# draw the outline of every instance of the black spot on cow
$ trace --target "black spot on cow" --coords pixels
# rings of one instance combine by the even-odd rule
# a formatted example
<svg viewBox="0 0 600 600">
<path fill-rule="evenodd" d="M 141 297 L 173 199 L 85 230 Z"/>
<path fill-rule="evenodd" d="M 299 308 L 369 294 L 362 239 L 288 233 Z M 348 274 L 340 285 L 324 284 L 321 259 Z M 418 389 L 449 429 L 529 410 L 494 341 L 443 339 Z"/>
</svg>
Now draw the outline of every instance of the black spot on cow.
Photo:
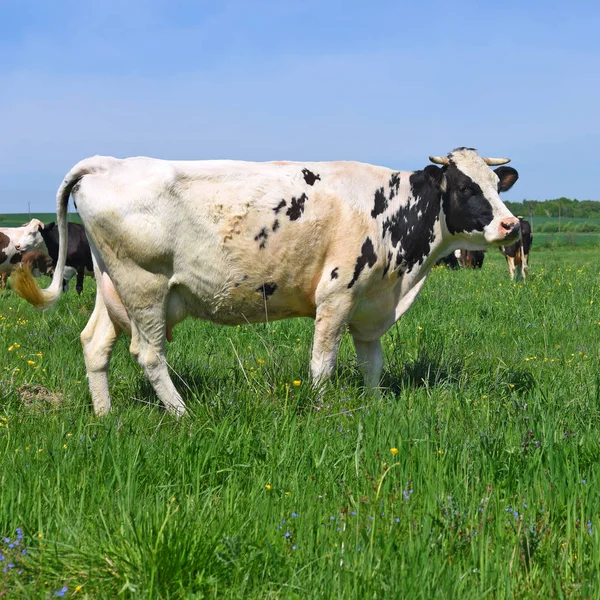
<svg viewBox="0 0 600 600">
<path fill-rule="evenodd" d="M 386 265 L 383 272 L 382 278 L 385 278 L 391 266 L 392 258 L 393 258 L 393 254 L 392 252 L 388 252 Z"/>
<path fill-rule="evenodd" d="M 389 200 L 391 201 L 399 192 L 400 180 L 400 172 L 396 172 L 392 174 L 388 183 L 390 190 Z"/>
<path fill-rule="evenodd" d="M 367 265 L 371 268 L 375 265 L 377 259 L 371 239 L 367 237 L 361 248 L 361 253 L 357 259 L 355 266 L 355 269 L 353 277 L 347 287 L 350 289 L 358 279 L 361 273 Z"/>
<path fill-rule="evenodd" d="M 7 255 L 5 252 L 6 248 L 9 246 L 10 242 L 10 238 L 5 234 L 0 232 L 0 263 L 2 263 L 7 259 Z"/>
<path fill-rule="evenodd" d="M 463 232 L 482 231 L 493 219 L 493 208 L 485 196 L 480 186 L 452 163 L 447 168 L 445 173 L 447 185 L 446 191 L 443 195 L 443 207 L 449 232 L 453 234 Z"/>
<path fill-rule="evenodd" d="M 277 218 L 273 223 L 272 227 L 272 231 L 275 232 L 276 232 L 279 227 L 279 221 Z"/>
<path fill-rule="evenodd" d="M 15 253 L 11 258 L 9 262 L 12 264 L 16 264 L 21 261 L 22 257 L 22 254 L 20 253 Z"/>
<path fill-rule="evenodd" d="M 255 237 L 255 241 L 260 241 L 259 247 L 260 249 L 264 249 L 266 245 L 266 242 L 268 238 L 268 230 L 265 226 Z"/>
<path fill-rule="evenodd" d="M 331 279 L 337 279 L 338 277 L 338 267 L 335 267 L 331 272 Z"/>
<path fill-rule="evenodd" d="M 287 206 L 287 204 L 285 200 L 281 200 L 279 204 L 273 209 L 276 215 L 277 214 L 278 214 L 281 209 Z"/>
<path fill-rule="evenodd" d="M 375 218 L 386 210 L 388 206 L 388 200 L 385 194 L 384 188 L 382 187 L 375 191 L 374 200 L 374 207 L 371 213 L 372 218 Z"/>
<path fill-rule="evenodd" d="M 305 181 L 308 185 L 313 186 L 316 180 L 321 180 L 320 175 L 316 175 L 309 170 L 305 168 L 302 171 Z"/>
<path fill-rule="evenodd" d="M 439 218 L 441 199 L 441 192 L 426 171 L 415 171 L 409 178 L 411 193 L 406 203 L 385 219 L 382 225 L 382 238 L 389 236 L 392 246 L 396 251 L 395 268 L 405 269 L 409 271 L 417 264 L 421 265 L 431 251 L 431 245 L 435 238 L 434 227 Z"/>
<path fill-rule="evenodd" d="M 277 289 L 277 285 L 274 283 L 265 283 L 260 286 L 260 287 L 256 289 L 256 291 L 262 293 L 263 297 L 264 295 L 265 300 L 267 299 L 274 294 Z"/>
<path fill-rule="evenodd" d="M 304 211 L 304 205 L 307 199 L 307 195 L 303 193 L 299 198 L 292 197 L 290 206 L 286 212 L 286 214 L 292 222 L 293 221 L 298 220 L 302 215 Z"/>
</svg>

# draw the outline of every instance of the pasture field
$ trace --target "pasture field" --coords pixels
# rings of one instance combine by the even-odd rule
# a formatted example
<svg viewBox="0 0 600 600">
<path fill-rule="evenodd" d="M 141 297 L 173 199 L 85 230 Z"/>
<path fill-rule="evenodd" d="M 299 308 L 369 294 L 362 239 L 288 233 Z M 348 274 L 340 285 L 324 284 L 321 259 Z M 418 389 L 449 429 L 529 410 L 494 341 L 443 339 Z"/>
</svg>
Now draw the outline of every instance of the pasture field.
<svg viewBox="0 0 600 600">
<path fill-rule="evenodd" d="M 71 290 L 52 311 L 40 314 L 9 291 L 0 297 L 1 392 L 0 415 L 0 570 L 0 594 L 10 598 L 315 598 L 596 598 L 600 596 L 600 255 L 597 248 L 539 249 L 534 245 L 528 284 L 511 283 L 500 252 L 489 251 L 482 271 L 434 270 L 414 306 L 385 336 L 385 392 L 379 400 L 364 396 L 350 339 L 344 339 L 335 383 L 320 396 L 309 388 L 308 375 L 312 323 L 306 319 L 230 329 L 192 320 L 177 327 L 167 357 L 192 416 L 179 422 L 164 413 L 121 338 L 112 359 L 111 377 L 114 411 L 102 420 L 91 415 L 79 335 L 93 307 L 93 282 L 88 279 L 81 299 Z"/>
<path fill-rule="evenodd" d="M 48 223 L 52 221 L 56 222 L 56 213 L 14 213 L 1 215 L 0 227 L 18 227 L 28 222 L 33 218 L 39 218 L 43 223 Z M 81 223 L 78 213 L 70 211 L 68 215 L 68 220 L 77 223 Z"/>
</svg>

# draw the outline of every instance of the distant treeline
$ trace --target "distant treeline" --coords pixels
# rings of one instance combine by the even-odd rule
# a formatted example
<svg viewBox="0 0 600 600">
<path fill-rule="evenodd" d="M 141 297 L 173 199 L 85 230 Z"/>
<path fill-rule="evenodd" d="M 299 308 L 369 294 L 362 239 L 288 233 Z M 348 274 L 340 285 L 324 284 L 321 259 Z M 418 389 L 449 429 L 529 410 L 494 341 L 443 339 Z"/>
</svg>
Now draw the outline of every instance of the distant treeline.
<svg viewBox="0 0 600 600">
<path fill-rule="evenodd" d="M 576 199 L 562 198 L 542 201 L 534 200 L 524 200 L 521 202 L 512 202 L 506 201 L 505 203 L 511 212 L 516 215 L 520 215 L 525 217 L 536 216 L 543 217 L 596 219 L 600 218 L 600 201 L 586 200 L 580 201 Z"/>
</svg>

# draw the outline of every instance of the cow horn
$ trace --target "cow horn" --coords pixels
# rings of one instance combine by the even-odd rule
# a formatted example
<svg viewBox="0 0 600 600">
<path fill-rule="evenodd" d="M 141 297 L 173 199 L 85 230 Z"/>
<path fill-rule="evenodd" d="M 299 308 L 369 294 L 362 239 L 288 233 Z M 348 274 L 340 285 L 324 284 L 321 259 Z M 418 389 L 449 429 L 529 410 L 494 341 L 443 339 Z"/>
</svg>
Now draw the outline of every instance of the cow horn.
<svg viewBox="0 0 600 600">
<path fill-rule="evenodd" d="M 429 159 L 432 163 L 436 164 L 445 165 L 449 165 L 450 163 L 449 159 L 447 157 L 435 156 L 430 156 Z"/>
<path fill-rule="evenodd" d="M 494 166 L 503 165 L 508 163 L 512 160 L 509 158 L 495 158 L 483 157 L 483 160 L 486 164 L 490 166 Z"/>
</svg>

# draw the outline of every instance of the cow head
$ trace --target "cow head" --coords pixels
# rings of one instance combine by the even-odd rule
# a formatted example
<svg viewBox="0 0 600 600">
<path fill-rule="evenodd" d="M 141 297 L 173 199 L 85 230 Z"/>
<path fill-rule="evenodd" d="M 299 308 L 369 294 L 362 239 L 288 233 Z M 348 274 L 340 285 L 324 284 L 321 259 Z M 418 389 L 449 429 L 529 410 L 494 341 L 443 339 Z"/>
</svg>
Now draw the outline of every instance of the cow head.
<svg viewBox="0 0 600 600">
<path fill-rule="evenodd" d="M 21 252 L 26 252 L 36 250 L 46 251 L 46 245 L 42 233 L 43 230 L 53 227 L 54 223 L 46 225 L 37 219 L 33 219 L 24 226 L 25 229 L 20 239 L 16 245 L 16 248 Z"/>
<path fill-rule="evenodd" d="M 511 159 L 492 159 L 480 157 L 475 149 L 467 148 L 457 148 L 446 157 L 430 157 L 431 162 L 443 165 L 442 168 L 431 165 L 424 170 L 433 182 L 442 191 L 442 207 L 445 218 L 445 223 L 449 234 L 464 242 L 469 249 L 484 249 L 491 244 L 499 245 L 512 242 L 519 237 L 519 220 L 514 217 L 499 197 L 499 193 L 509 190 L 519 177 L 517 171 L 509 167 L 500 167 L 492 171 L 488 165 L 499 165 L 507 163 Z"/>
</svg>

